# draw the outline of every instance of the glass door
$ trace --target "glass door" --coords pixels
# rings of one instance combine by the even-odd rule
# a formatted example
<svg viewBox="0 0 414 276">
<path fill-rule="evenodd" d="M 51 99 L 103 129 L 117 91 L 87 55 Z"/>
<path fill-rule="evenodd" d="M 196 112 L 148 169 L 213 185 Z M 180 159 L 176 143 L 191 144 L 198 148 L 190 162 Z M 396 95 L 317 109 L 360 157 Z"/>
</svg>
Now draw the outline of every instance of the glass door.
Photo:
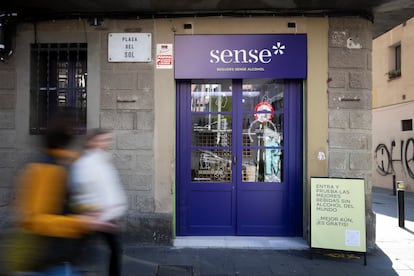
<svg viewBox="0 0 414 276">
<path fill-rule="evenodd" d="M 233 158 L 234 154 L 233 119 L 233 93 L 232 80 L 193 80 L 189 82 L 182 82 L 178 87 L 178 132 L 177 156 L 178 160 L 177 177 L 179 189 L 178 195 L 178 233 L 182 235 L 235 235 L 235 196 L 234 183 L 235 175 Z"/>
<path fill-rule="evenodd" d="M 245 79 L 243 80 L 202 80 L 180 81 L 178 86 L 177 111 L 177 227 L 177 235 L 292 235 L 292 225 L 298 229 L 298 218 L 292 220 L 291 215 L 301 211 L 301 189 L 294 188 L 300 185 L 302 144 L 301 121 L 301 90 L 300 82 L 291 82 L 269 79 Z M 287 117 L 292 118 L 292 123 L 288 123 Z"/>
<path fill-rule="evenodd" d="M 285 162 L 284 157 L 284 80 L 260 79 L 244 79 L 242 83 L 241 100 L 241 106 L 238 117 L 242 118 L 240 139 L 242 144 L 238 149 L 241 153 L 241 178 L 237 186 L 237 235 L 272 235 L 285 234 L 285 229 L 287 217 L 287 191 L 283 176 Z"/>
<path fill-rule="evenodd" d="M 192 123 L 191 156 L 191 181 L 196 182 L 231 183 L 233 170 L 232 165 L 233 145 L 232 138 L 232 109 L 232 88 L 231 81 L 222 80 L 218 81 L 193 81 L 191 85 L 191 119 Z"/>
<path fill-rule="evenodd" d="M 284 86 L 282 81 L 257 79 L 251 80 L 243 80 L 242 93 L 242 155 L 242 182 L 278 183 L 282 181 L 283 155 L 283 134 L 284 112 L 283 108 Z"/>
</svg>

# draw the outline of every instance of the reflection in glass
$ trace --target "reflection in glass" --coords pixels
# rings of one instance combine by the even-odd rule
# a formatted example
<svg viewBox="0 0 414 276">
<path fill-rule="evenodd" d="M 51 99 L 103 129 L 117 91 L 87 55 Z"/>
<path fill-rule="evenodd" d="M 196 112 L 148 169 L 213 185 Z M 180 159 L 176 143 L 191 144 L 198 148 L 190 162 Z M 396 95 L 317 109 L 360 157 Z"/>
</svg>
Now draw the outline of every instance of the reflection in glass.
<svg viewBox="0 0 414 276">
<path fill-rule="evenodd" d="M 68 62 L 58 62 L 58 87 L 61 88 L 67 88 L 68 86 Z"/>
<path fill-rule="evenodd" d="M 257 120 L 250 114 L 243 114 L 243 121 L 247 123 L 243 127 L 243 146 L 259 146 L 262 144 L 259 140 L 265 137 L 270 137 L 273 139 L 274 136 L 280 142 L 277 142 L 281 145 L 283 141 L 283 114 L 275 114 L 271 120 L 265 122 L 261 122 Z"/>
<path fill-rule="evenodd" d="M 76 62 L 76 73 L 75 77 L 76 81 L 76 87 L 81 88 L 85 88 L 86 86 L 86 78 L 87 74 L 86 73 L 83 66 L 85 66 L 80 62 Z"/>
<path fill-rule="evenodd" d="M 248 133 L 244 133 L 243 138 L 243 181 L 248 182 L 282 182 L 282 154 L 283 150 L 282 139 L 282 134 L 264 124 L 259 123 L 259 127 L 254 132 Z"/>
<path fill-rule="evenodd" d="M 192 132 L 191 171 L 192 181 L 211 182 L 230 182 L 232 177 L 232 164 L 231 160 L 232 154 L 232 93 L 231 80 L 192 80 L 191 89 L 191 110 Z"/>
<path fill-rule="evenodd" d="M 282 182 L 283 142 L 283 83 L 276 80 L 256 79 L 252 80 L 244 80 L 243 87 L 243 120 L 242 124 L 243 128 L 242 139 L 243 150 L 242 179 L 245 182 Z M 258 105 L 271 107 L 260 112 L 256 110 Z"/>
<path fill-rule="evenodd" d="M 198 181 L 221 182 L 230 182 L 232 177 L 231 152 L 228 150 L 193 150 L 191 156 L 191 161 L 192 181 Z"/>
<path fill-rule="evenodd" d="M 273 107 L 275 111 L 283 111 L 283 93 L 284 87 L 283 82 L 279 80 L 267 79 L 251 79 L 249 80 L 243 80 L 243 97 L 242 101 L 243 105 L 243 110 L 253 111 L 258 103 L 262 102 L 266 102 L 270 103 Z"/>
<path fill-rule="evenodd" d="M 205 83 L 204 81 L 199 83 L 193 81 L 191 88 L 192 93 L 191 102 L 191 112 L 227 112 L 232 110 L 231 91 L 231 87 L 230 83 L 226 80 L 222 80 L 211 83 Z"/>
<path fill-rule="evenodd" d="M 213 114 L 192 114 L 192 125 L 193 129 L 192 134 L 192 145 L 199 146 L 225 146 L 223 147 L 231 146 L 232 132 L 232 123 L 231 115 Z"/>
</svg>

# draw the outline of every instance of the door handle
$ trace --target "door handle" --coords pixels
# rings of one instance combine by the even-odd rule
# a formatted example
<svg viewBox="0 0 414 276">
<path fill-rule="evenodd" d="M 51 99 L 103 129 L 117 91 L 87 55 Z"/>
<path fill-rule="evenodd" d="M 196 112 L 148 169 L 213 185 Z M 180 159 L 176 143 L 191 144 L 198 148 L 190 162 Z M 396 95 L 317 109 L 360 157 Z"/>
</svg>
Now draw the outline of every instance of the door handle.
<svg viewBox="0 0 414 276">
<path fill-rule="evenodd" d="M 233 165 L 236 165 L 237 163 L 237 158 L 234 154 L 232 160 L 233 158 Z"/>
</svg>

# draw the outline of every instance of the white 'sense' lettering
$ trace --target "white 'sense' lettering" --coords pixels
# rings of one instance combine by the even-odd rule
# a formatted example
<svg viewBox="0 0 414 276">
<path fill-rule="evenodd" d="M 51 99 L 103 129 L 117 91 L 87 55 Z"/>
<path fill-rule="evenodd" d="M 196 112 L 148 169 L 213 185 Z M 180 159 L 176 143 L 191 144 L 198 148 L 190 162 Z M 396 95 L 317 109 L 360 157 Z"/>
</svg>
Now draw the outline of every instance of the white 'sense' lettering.
<svg viewBox="0 0 414 276">
<path fill-rule="evenodd" d="M 226 64 L 235 63 L 240 63 L 244 64 L 248 63 L 253 64 L 260 62 L 266 64 L 271 62 L 272 53 L 270 50 L 266 49 L 259 50 L 255 49 L 245 50 L 244 49 L 236 50 L 225 49 L 221 51 L 219 50 L 210 50 L 210 63 L 222 63 Z"/>
</svg>

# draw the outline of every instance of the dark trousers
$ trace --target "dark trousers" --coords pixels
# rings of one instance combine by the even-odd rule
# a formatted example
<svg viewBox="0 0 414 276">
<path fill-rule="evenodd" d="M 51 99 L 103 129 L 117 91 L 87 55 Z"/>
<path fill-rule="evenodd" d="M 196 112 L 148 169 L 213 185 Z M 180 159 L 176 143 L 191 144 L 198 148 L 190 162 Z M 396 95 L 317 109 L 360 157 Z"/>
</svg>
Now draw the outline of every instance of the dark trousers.
<svg viewBox="0 0 414 276">
<path fill-rule="evenodd" d="M 109 276 L 120 276 L 121 274 L 122 262 L 122 246 L 119 233 L 100 232 L 99 234 L 101 235 L 108 246 L 110 251 L 109 270 Z"/>
</svg>

